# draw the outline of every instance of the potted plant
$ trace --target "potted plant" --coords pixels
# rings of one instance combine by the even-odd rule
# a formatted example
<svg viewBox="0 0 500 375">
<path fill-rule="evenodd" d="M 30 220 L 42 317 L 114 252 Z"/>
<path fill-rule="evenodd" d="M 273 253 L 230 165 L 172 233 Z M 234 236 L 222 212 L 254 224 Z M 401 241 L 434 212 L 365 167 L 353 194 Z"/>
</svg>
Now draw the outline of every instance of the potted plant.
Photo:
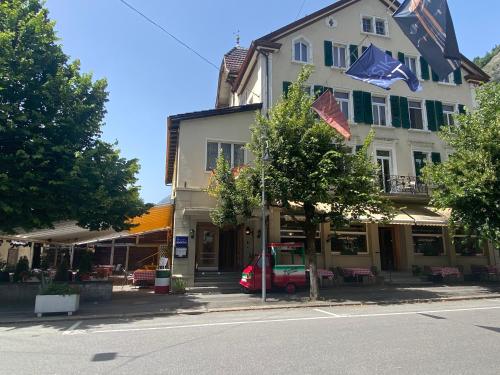
<svg viewBox="0 0 500 375">
<path fill-rule="evenodd" d="M 78 270 L 78 276 L 79 280 L 83 281 L 87 281 L 90 280 L 90 275 L 92 270 L 92 266 L 91 255 L 88 251 L 84 251 L 81 256 L 81 257 Z"/>
<path fill-rule="evenodd" d="M 183 294 L 186 292 L 186 288 L 187 284 L 185 280 L 181 278 L 173 278 L 172 293 L 175 294 Z"/>
<path fill-rule="evenodd" d="M 15 269 L 14 276 L 14 282 L 23 282 L 28 278 L 30 277 L 30 272 L 29 261 L 27 257 L 23 256 L 19 259 Z"/>
<path fill-rule="evenodd" d="M 80 297 L 79 292 L 76 288 L 70 286 L 66 283 L 53 283 L 51 282 L 42 289 L 41 293 L 36 296 L 35 305 L 35 312 L 39 318 L 45 313 L 54 313 L 63 312 L 70 315 L 78 310 Z"/>
</svg>

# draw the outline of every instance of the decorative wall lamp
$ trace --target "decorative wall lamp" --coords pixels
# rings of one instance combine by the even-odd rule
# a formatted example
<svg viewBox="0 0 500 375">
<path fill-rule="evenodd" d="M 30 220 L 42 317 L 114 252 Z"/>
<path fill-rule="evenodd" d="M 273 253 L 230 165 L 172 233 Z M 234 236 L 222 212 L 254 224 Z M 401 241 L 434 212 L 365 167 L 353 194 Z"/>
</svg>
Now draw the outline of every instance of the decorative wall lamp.
<svg viewBox="0 0 500 375">
<path fill-rule="evenodd" d="M 248 235 L 252 235 L 253 233 L 253 231 L 248 225 L 245 229 L 245 234 Z"/>
<path fill-rule="evenodd" d="M 192 239 L 193 239 L 195 235 L 195 231 L 194 229 L 190 229 L 189 233 L 189 237 Z"/>
</svg>

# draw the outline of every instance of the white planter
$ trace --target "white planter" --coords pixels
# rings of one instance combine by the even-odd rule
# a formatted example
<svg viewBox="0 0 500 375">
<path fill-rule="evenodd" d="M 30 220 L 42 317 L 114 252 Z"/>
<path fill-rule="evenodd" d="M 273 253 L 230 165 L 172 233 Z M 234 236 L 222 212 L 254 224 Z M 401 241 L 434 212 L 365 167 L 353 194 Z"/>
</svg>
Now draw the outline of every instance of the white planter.
<svg viewBox="0 0 500 375">
<path fill-rule="evenodd" d="M 72 295 L 37 295 L 35 303 L 35 312 L 39 318 L 44 313 L 51 313 L 64 312 L 70 315 L 78 310 L 79 304 L 80 294 L 74 294 Z"/>
</svg>

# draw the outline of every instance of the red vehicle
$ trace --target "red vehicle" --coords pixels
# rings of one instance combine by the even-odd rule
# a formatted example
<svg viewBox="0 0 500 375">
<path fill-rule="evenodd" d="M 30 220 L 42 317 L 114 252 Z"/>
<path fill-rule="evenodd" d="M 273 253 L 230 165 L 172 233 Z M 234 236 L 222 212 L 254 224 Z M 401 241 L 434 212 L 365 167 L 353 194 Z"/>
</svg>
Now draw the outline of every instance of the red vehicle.
<svg viewBox="0 0 500 375">
<path fill-rule="evenodd" d="M 307 283 L 305 264 L 305 256 L 304 245 L 301 243 L 270 243 L 268 246 L 268 253 L 266 256 L 266 290 L 273 288 L 283 288 L 289 293 L 294 293 L 298 287 L 305 287 Z M 240 285 L 248 292 L 254 292 L 262 289 L 262 256 L 259 255 L 243 270 Z"/>
</svg>

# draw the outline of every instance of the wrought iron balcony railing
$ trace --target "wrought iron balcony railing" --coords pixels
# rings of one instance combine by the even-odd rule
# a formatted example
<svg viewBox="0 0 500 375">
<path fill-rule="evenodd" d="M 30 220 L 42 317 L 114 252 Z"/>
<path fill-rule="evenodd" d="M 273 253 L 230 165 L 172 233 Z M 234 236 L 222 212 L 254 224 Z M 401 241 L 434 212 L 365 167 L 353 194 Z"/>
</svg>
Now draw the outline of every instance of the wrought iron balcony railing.
<svg viewBox="0 0 500 375">
<path fill-rule="evenodd" d="M 392 195 L 428 195 L 429 192 L 427 184 L 423 183 L 420 178 L 413 176 L 400 176 L 393 175 L 389 176 L 380 176 L 380 183 L 385 193 Z"/>
</svg>

